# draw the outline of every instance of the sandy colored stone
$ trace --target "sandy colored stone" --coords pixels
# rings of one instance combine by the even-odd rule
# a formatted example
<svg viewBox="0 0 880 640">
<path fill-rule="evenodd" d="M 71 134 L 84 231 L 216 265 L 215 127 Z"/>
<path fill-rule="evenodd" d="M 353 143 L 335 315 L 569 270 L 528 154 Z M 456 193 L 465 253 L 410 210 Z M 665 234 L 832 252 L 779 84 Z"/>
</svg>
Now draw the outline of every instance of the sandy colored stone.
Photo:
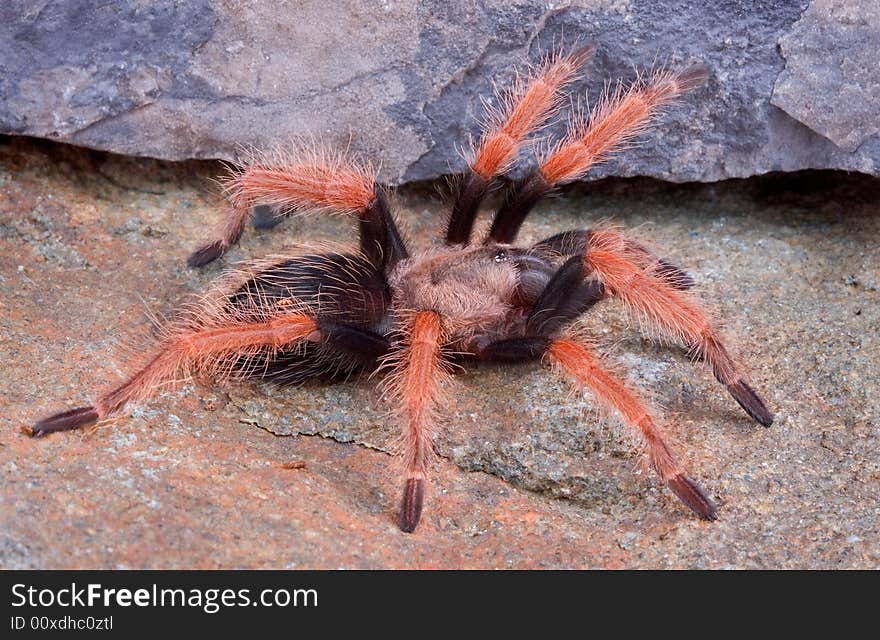
<svg viewBox="0 0 880 640">
<path fill-rule="evenodd" d="M 196 381 L 158 396 L 99 429 L 32 440 L 19 429 L 48 413 L 87 402 L 91 394 L 120 376 L 112 346 L 149 330 L 149 314 L 164 315 L 220 274 L 222 265 L 191 271 L 184 259 L 219 219 L 222 208 L 210 180 L 220 169 L 214 162 L 173 164 L 107 155 L 48 144 L 5 140 L 0 147 L 0 395 L 0 566 L 5 568 L 168 567 L 445 567 L 877 568 L 880 477 L 878 460 L 880 280 L 876 181 L 821 173 L 704 185 L 671 186 L 649 181 L 613 181 L 571 190 L 540 206 L 523 230 L 525 242 L 611 217 L 690 270 L 736 340 L 753 382 L 779 416 L 770 430 L 753 425 L 701 366 L 693 366 L 679 349 L 659 347 L 626 326 L 619 306 L 607 303 L 590 315 L 588 325 L 625 377 L 662 407 L 667 429 L 690 472 L 720 504 L 720 520 L 710 524 L 696 520 L 649 474 L 640 474 L 632 441 L 614 421 L 597 421 L 592 400 L 571 395 L 562 381 L 540 365 L 513 367 L 480 366 L 459 376 L 448 420 L 438 437 L 424 519 L 414 536 L 400 533 L 394 524 L 401 484 L 390 452 L 395 431 L 387 402 L 370 381 L 282 390 L 268 385 Z M 276 252 L 290 242 L 339 236 L 339 219 L 290 220 L 272 231 L 248 232 L 226 261 Z M 427 246 L 441 226 L 447 205 L 431 190 L 408 188 L 395 197 L 395 210 L 416 245 Z"/>
</svg>

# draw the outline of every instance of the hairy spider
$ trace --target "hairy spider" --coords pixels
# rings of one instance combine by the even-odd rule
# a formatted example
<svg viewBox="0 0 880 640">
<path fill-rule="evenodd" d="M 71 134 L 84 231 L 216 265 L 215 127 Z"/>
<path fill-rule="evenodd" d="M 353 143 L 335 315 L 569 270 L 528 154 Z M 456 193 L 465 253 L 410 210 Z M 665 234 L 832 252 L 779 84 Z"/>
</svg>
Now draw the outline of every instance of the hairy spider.
<svg viewBox="0 0 880 640">
<path fill-rule="evenodd" d="M 356 371 L 380 374 L 400 410 L 405 480 L 399 527 L 411 533 L 420 521 L 434 430 L 442 419 L 442 402 L 452 361 L 519 362 L 544 358 L 643 437 L 648 461 L 672 492 L 702 519 L 716 519 L 716 506 L 678 464 L 657 422 L 635 392 L 604 368 L 590 344 L 571 325 L 594 304 L 608 297 L 619 298 L 645 329 L 686 346 L 695 359 L 704 361 L 741 407 L 761 425 L 770 426 L 774 417 L 744 379 L 705 309 L 690 291 L 694 283 L 688 274 L 611 228 L 566 231 L 525 248 L 512 245 L 527 213 L 557 185 L 582 177 L 590 167 L 633 140 L 668 103 L 704 82 L 707 73 L 701 65 L 678 72 L 662 70 L 642 75 L 633 84 L 606 91 L 587 120 L 573 115 L 567 135 L 541 157 L 535 170 L 519 181 L 495 214 L 489 234 L 482 242 L 471 244 L 471 233 L 479 204 L 503 173 L 510 169 L 529 134 L 542 127 L 558 108 L 563 90 L 594 51 L 589 45 L 567 55 L 555 55 L 512 88 L 475 146 L 448 223 L 444 246 L 411 256 L 394 222 L 386 196 L 370 170 L 325 152 L 257 159 L 232 172 L 226 184 L 231 210 L 220 238 L 195 251 L 188 263 L 195 267 L 216 259 L 238 240 L 254 208 L 269 206 L 278 219 L 290 212 L 320 211 L 355 215 L 360 225 L 358 252 L 306 252 L 253 262 L 227 275 L 207 294 L 166 324 L 152 349 L 146 351 L 128 379 L 99 395 L 93 405 L 54 415 L 33 425 L 35 437 L 93 423 L 149 396 L 157 387 L 199 370 L 296 384 L 317 377 L 342 378 Z"/>
</svg>

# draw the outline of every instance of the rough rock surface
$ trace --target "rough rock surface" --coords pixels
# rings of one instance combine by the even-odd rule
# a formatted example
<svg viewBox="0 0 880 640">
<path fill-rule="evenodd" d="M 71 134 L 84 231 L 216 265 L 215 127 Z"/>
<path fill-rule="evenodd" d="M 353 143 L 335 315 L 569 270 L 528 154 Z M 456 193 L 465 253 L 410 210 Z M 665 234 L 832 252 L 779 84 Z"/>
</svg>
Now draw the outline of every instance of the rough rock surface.
<svg viewBox="0 0 880 640">
<path fill-rule="evenodd" d="M 0 147 L 0 411 L 0 562 L 3 568 L 162 567 L 536 567 L 880 568 L 880 463 L 877 456 L 880 407 L 880 260 L 877 180 L 819 173 L 708 185 L 671 186 L 648 180 L 615 180 L 573 189 L 539 207 L 524 229 L 524 242 L 611 217 L 691 271 L 724 320 L 754 381 L 778 416 L 770 430 L 753 425 L 701 366 L 690 363 L 680 350 L 655 346 L 627 327 L 617 304 L 602 304 L 588 318 L 589 329 L 631 383 L 652 397 L 691 473 L 720 504 L 720 521 L 706 524 L 688 514 L 651 474 L 638 473 L 636 449 L 619 424 L 597 420 L 592 400 L 571 395 L 562 381 L 540 365 L 513 367 L 480 366 L 458 376 L 448 421 L 439 435 L 424 519 L 415 535 L 402 534 L 394 524 L 401 485 L 390 450 L 396 431 L 385 401 L 369 380 L 332 386 L 310 384 L 298 389 L 201 380 L 167 392 L 99 428 L 33 440 L 19 430 L 49 412 L 86 402 L 92 393 L 119 377 L 113 344 L 150 329 L 149 316 L 167 313 L 218 275 L 222 265 L 192 271 L 183 262 L 220 212 L 208 181 L 221 168 L 214 162 L 167 163 L 114 156 L 51 144 L 6 140 Z M 339 239 L 340 219 L 313 218 L 287 221 L 272 231 L 249 231 L 227 261 L 276 252 L 294 239 Z M 417 245 L 427 246 L 440 226 L 447 207 L 431 192 L 408 188 L 396 196 L 395 210 Z"/>
<path fill-rule="evenodd" d="M 484 114 L 480 98 L 493 96 L 493 82 L 508 84 L 515 64 L 537 60 L 561 41 L 596 40 L 602 47 L 573 93 L 595 99 L 606 79 L 632 78 L 634 65 L 644 69 L 660 58 L 675 66 L 702 59 L 712 71 L 708 84 L 685 99 L 648 138 L 650 142 L 599 168 L 592 177 L 645 175 L 677 181 L 705 181 L 808 168 L 840 168 L 878 175 L 880 166 L 876 88 L 876 4 L 866 0 L 821 0 L 798 21 L 809 0 L 780 2 L 664 0 L 618 0 L 445 2 L 440 0 L 364 3 L 354 0 L 296 3 L 296 9 L 281 1 L 227 3 L 214 0 L 97 3 L 86 0 L 10 0 L 0 5 L 0 132 L 53 138 L 84 146 L 158 158 L 233 158 L 241 145 L 271 147 L 297 136 L 313 136 L 339 146 L 348 146 L 381 162 L 383 180 L 393 183 L 432 178 L 464 167 L 460 151 Z"/>
<path fill-rule="evenodd" d="M 847 151 L 854 151 L 867 140 L 880 132 L 880 65 L 877 61 L 877 53 L 880 48 L 880 5 L 874 0 L 814 0 L 801 19 L 780 40 L 780 49 L 786 61 L 786 69 L 778 78 L 771 102 Z"/>
</svg>

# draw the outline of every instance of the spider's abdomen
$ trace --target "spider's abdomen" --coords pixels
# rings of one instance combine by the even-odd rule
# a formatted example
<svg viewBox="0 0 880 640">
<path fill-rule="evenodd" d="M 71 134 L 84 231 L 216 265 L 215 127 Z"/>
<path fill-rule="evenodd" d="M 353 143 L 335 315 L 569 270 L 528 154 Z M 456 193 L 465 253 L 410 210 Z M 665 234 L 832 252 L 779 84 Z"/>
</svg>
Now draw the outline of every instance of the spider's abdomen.
<svg viewBox="0 0 880 640">
<path fill-rule="evenodd" d="M 255 269 L 251 278 L 228 296 L 228 313 L 237 317 L 262 317 L 293 310 L 306 312 L 321 322 L 331 322 L 366 330 L 381 335 L 387 334 L 390 328 L 389 306 L 391 297 L 390 290 L 382 274 L 363 257 L 351 254 L 328 253 L 308 255 L 281 260 L 264 268 Z M 307 342 L 288 349 L 277 349 L 242 360 L 238 369 L 244 375 L 263 378 L 286 384 L 296 384 L 310 378 L 344 378 L 362 366 L 323 342 Z"/>
<path fill-rule="evenodd" d="M 230 304 L 238 310 L 253 309 L 259 312 L 296 304 L 317 316 L 373 330 L 383 323 L 390 299 L 390 292 L 384 278 L 366 259 L 358 255 L 331 253 L 308 255 L 287 259 L 258 271 L 229 298 Z"/>
</svg>

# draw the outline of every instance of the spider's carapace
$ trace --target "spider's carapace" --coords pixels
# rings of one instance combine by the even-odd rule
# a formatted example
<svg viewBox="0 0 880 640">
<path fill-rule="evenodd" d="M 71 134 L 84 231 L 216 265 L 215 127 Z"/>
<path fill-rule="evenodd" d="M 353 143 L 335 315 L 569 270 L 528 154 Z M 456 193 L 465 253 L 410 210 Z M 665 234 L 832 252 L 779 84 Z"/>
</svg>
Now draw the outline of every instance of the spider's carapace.
<svg viewBox="0 0 880 640">
<path fill-rule="evenodd" d="M 413 532 L 421 518 L 434 433 L 442 424 L 451 361 L 523 362 L 543 358 L 642 437 L 648 461 L 671 491 L 696 514 L 710 521 L 717 517 L 713 502 L 685 473 L 665 439 L 658 420 L 639 397 L 603 365 L 587 340 L 571 326 L 591 307 L 605 298 L 618 298 L 650 333 L 682 344 L 707 365 L 749 416 L 764 426 L 771 426 L 773 416 L 743 377 L 711 317 L 692 291 L 694 282 L 688 274 L 612 228 L 566 231 L 527 247 L 513 246 L 520 227 L 531 208 L 557 185 L 580 178 L 595 164 L 633 140 L 668 104 L 705 81 L 706 70 L 698 65 L 679 72 L 663 70 L 643 75 L 632 84 L 607 91 L 587 119 L 572 118 L 568 134 L 540 158 L 536 169 L 519 181 L 495 214 L 489 233 L 481 242 L 472 243 L 473 223 L 482 200 L 516 158 L 525 141 L 557 111 L 565 88 L 594 50 L 590 45 L 567 55 L 555 55 L 513 87 L 476 145 L 448 222 L 444 245 L 412 255 L 398 230 L 384 192 L 369 169 L 326 152 L 262 158 L 235 170 L 226 182 L 231 211 L 218 237 L 197 250 L 188 261 L 194 267 L 218 258 L 239 239 L 254 208 L 269 208 L 279 216 L 313 210 L 356 216 L 360 228 L 357 251 L 307 252 L 244 264 L 223 278 L 212 290 L 165 325 L 153 349 L 144 354 L 128 379 L 98 395 L 93 405 L 56 414 L 33 425 L 35 437 L 93 423 L 149 396 L 158 386 L 196 371 L 297 383 L 316 378 L 338 379 L 360 371 L 379 375 L 399 410 L 405 479 L 399 526 Z"/>
</svg>

